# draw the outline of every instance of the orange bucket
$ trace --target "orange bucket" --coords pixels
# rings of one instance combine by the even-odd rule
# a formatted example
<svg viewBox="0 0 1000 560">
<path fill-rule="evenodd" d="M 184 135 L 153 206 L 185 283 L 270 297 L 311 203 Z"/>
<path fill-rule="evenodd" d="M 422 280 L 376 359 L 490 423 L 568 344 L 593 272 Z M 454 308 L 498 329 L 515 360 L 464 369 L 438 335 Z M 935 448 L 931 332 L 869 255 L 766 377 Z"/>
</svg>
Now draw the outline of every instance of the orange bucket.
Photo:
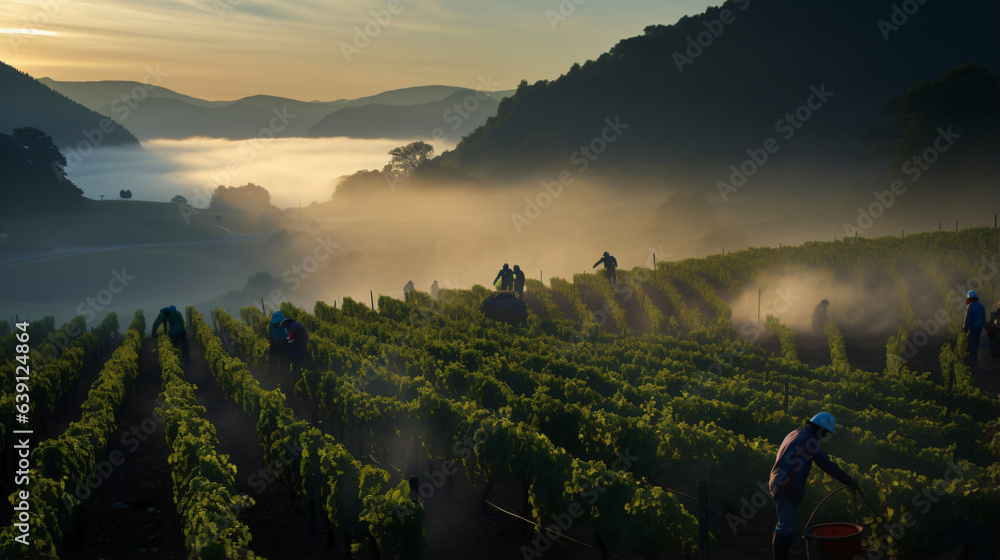
<svg viewBox="0 0 1000 560">
<path fill-rule="evenodd" d="M 863 526 L 852 523 L 826 523 L 812 526 L 803 531 L 803 535 L 806 540 L 809 560 L 852 560 L 861 554 L 862 548 L 862 538 Z"/>
</svg>

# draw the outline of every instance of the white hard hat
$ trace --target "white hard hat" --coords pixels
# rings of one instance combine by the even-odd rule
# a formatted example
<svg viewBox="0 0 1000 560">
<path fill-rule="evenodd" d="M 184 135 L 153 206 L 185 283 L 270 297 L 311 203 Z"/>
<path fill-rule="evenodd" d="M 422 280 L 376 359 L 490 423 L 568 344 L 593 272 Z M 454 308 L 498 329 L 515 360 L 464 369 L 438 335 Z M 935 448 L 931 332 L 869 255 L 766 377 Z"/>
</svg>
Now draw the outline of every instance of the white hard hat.
<svg viewBox="0 0 1000 560">
<path fill-rule="evenodd" d="M 969 290 L 967 296 L 970 299 L 974 299 L 972 298 L 978 299 L 978 296 L 975 291 L 971 290 Z"/>
<path fill-rule="evenodd" d="M 811 419 L 811 422 L 827 430 L 832 434 L 836 434 L 836 428 L 834 416 L 832 414 L 825 412 L 820 412 Z"/>
</svg>

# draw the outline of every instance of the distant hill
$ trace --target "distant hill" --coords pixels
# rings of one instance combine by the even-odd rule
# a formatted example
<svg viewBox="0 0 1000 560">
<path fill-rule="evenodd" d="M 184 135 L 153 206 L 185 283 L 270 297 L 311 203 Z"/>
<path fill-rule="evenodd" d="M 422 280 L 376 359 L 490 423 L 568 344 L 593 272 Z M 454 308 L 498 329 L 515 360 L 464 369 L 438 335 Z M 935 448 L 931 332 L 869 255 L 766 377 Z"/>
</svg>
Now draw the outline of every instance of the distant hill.
<svg viewBox="0 0 1000 560">
<path fill-rule="evenodd" d="M 163 87 L 134 81 L 97 81 L 75 82 L 58 81 L 45 77 L 38 80 L 54 90 L 94 110 L 110 106 L 113 101 L 132 96 L 136 87 L 142 88 L 144 92 L 141 97 L 153 97 L 173 99 L 201 107 L 207 107 L 223 105 L 229 103 L 224 101 L 209 101 L 185 95 Z"/>
<path fill-rule="evenodd" d="M 487 118 L 495 114 L 499 102 L 485 93 L 472 90 L 460 90 L 441 100 L 418 105 L 394 106 L 383 104 L 373 104 L 339 109 L 327 116 L 309 130 L 307 136 L 316 137 L 348 136 L 359 138 L 394 138 L 403 139 L 420 138 L 425 139 L 437 137 L 457 141 L 486 122 Z"/>
<path fill-rule="evenodd" d="M 658 166 L 678 170 L 709 167 L 708 175 L 724 176 L 729 166 L 748 159 L 747 150 L 760 149 L 770 137 L 777 141 L 776 165 L 814 160 L 850 166 L 865 152 L 860 142 L 865 131 L 883 120 L 880 111 L 886 102 L 925 79 L 935 79 L 949 69 L 969 61 L 1000 67 L 1000 41 L 994 27 L 1000 16 L 999 3 L 969 0 L 919 3 L 917 12 L 904 14 L 897 0 L 847 0 L 835 3 L 767 0 L 731 0 L 700 15 L 682 18 L 674 25 L 649 25 L 640 36 L 624 39 L 599 58 L 574 65 L 559 79 L 520 84 L 515 95 L 500 103 L 497 115 L 426 169 L 454 169 L 483 178 L 500 179 L 535 171 L 565 168 Z M 589 146 L 599 153 L 587 155 L 580 149 Z M 621 125 L 611 130 L 608 124 L 617 120 Z"/>
<path fill-rule="evenodd" d="M 332 101 L 304 101 L 268 95 L 256 95 L 230 101 L 210 101 L 181 94 L 166 88 L 126 81 L 63 82 L 43 78 L 43 83 L 98 112 L 112 117 L 124 115 L 123 98 L 127 99 L 137 86 L 144 89 L 146 97 L 128 109 L 127 120 L 128 127 L 141 139 L 201 136 L 240 139 L 258 135 L 276 125 L 272 131 L 278 137 L 293 137 L 310 135 L 310 130 L 325 117 L 340 109 L 373 105 L 392 108 L 394 114 L 409 120 L 420 117 L 408 116 L 408 111 L 399 111 L 398 107 L 419 106 L 440 101 L 459 91 L 467 91 L 457 87 L 434 85 L 399 89 L 351 100 L 343 99 Z M 353 127 L 348 136 L 367 138 L 373 137 L 365 128 Z M 513 92 L 488 92 L 494 100 Z M 427 108 L 416 108 L 418 114 Z"/>
<path fill-rule="evenodd" d="M 375 103 L 387 105 L 417 105 L 441 100 L 464 88 L 434 85 L 435 86 L 420 86 L 387 91 L 374 95 L 346 101 L 344 106 L 358 106 Z M 512 93 L 512 91 L 499 91 L 497 92 L 487 92 L 494 97 Z"/>
<path fill-rule="evenodd" d="M 50 136 L 59 148 L 78 147 L 81 142 L 105 146 L 139 145 L 138 139 L 120 123 L 107 121 L 107 117 L 96 112 L 58 92 L 54 91 L 29 75 L 1 62 L 0 64 L 0 131 L 8 131 L 21 127 L 33 127 L 41 130 Z M 104 130 L 100 127 L 104 121 Z"/>
<path fill-rule="evenodd" d="M 196 106 L 174 99 L 163 97 L 151 97 L 138 104 L 130 111 L 127 122 L 136 135 L 145 140 L 156 138 L 171 138 L 178 139 L 199 136 L 244 139 L 261 135 L 261 130 L 274 130 L 276 136 L 289 136 L 288 127 L 295 124 L 298 119 L 289 119 L 287 115 L 297 114 L 291 109 L 286 115 L 287 124 L 279 118 L 274 123 L 273 128 L 271 122 L 276 116 L 272 111 L 241 103 L 234 103 L 216 107 L 204 107 Z M 101 112 L 110 112 L 106 106 Z"/>
</svg>

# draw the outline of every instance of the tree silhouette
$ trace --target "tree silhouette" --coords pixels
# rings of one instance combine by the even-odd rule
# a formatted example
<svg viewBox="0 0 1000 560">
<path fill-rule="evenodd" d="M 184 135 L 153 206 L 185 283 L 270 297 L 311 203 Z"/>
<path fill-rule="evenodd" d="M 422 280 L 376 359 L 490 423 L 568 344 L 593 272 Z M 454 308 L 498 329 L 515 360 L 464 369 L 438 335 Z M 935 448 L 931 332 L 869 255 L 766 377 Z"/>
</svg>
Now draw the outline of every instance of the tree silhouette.
<svg viewBox="0 0 1000 560">
<path fill-rule="evenodd" d="M 378 191 L 388 191 L 386 177 L 379 170 L 360 170 L 351 175 L 342 177 L 340 181 L 337 185 L 333 196 L 336 197 L 364 195 L 371 194 Z"/>
<path fill-rule="evenodd" d="M 921 153 L 932 144 L 942 128 L 950 127 L 963 138 L 949 157 L 954 158 L 959 154 L 993 155 L 1000 146 L 1000 76 L 985 64 L 967 63 L 951 69 L 935 80 L 924 80 L 887 103 L 883 109 L 883 114 L 892 120 L 891 127 L 900 133 L 894 152 L 893 167 L 897 169 L 915 155 Z"/>
<path fill-rule="evenodd" d="M 263 187 L 250 182 L 239 187 L 232 187 L 218 186 L 213 194 L 208 208 L 213 211 L 236 212 L 258 214 L 271 208 L 270 193 Z"/>
<path fill-rule="evenodd" d="M 417 141 L 400 147 L 395 148 L 388 153 L 392 157 L 390 161 L 383 170 L 383 174 L 387 172 L 395 179 L 400 178 L 407 178 L 421 165 L 433 157 L 434 147 L 422 141 Z"/>
<path fill-rule="evenodd" d="M 420 140 L 404 146 L 397 147 L 388 152 L 391 158 L 381 171 L 375 170 L 360 170 L 349 176 L 343 176 L 337 186 L 333 196 L 338 194 L 352 196 L 394 192 L 397 182 L 406 180 L 415 170 L 433 157 L 434 147 Z"/>
<path fill-rule="evenodd" d="M 39 129 L 31 127 L 21 127 L 14 129 L 12 138 L 25 152 L 26 159 L 29 164 L 40 169 L 49 169 L 55 163 L 62 171 L 68 163 L 49 135 Z"/>
<path fill-rule="evenodd" d="M 80 203 L 83 192 L 65 177 L 66 159 L 60 152 L 49 135 L 39 129 L 30 127 L 21 127 L 13 130 L 12 135 L 0 134 L 0 212 L 7 213 L 21 212 L 28 208 L 53 208 Z"/>
<path fill-rule="evenodd" d="M 184 196 L 180 195 L 175 195 L 171 200 L 172 203 L 180 205 L 185 205 L 187 204 L 187 200 Z"/>
</svg>

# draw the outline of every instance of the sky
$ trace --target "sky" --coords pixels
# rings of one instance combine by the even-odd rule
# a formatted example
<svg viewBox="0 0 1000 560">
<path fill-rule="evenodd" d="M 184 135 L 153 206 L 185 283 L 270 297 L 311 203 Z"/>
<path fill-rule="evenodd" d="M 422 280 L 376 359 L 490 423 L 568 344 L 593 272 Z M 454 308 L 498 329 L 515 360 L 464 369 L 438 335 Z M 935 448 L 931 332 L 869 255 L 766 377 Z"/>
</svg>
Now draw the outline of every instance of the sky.
<svg viewBox="0 0 1000 560">
<path fill-rule="evenodd" d="M 153 69 L 163 79 L 156 85 L 204 99 L 225 101 L 259 93 L 308 100 L 351 99 L 397 88 L 438 84 L 482 89 L 487 82 L 495 90 L 514 89 L 521 80 L 555 79 L 574 63 L 596 58 L 622 39 L 640 34 L 646 25 L 675 23 L 681 16 L 701 14 L 707 6 L 723 3 L 719 0 L 362 0 L 5 0 L 0 15 L 0 60 L 35 77 L 67 81 L 125 80 L 144 81 Z"/>
</svg>

